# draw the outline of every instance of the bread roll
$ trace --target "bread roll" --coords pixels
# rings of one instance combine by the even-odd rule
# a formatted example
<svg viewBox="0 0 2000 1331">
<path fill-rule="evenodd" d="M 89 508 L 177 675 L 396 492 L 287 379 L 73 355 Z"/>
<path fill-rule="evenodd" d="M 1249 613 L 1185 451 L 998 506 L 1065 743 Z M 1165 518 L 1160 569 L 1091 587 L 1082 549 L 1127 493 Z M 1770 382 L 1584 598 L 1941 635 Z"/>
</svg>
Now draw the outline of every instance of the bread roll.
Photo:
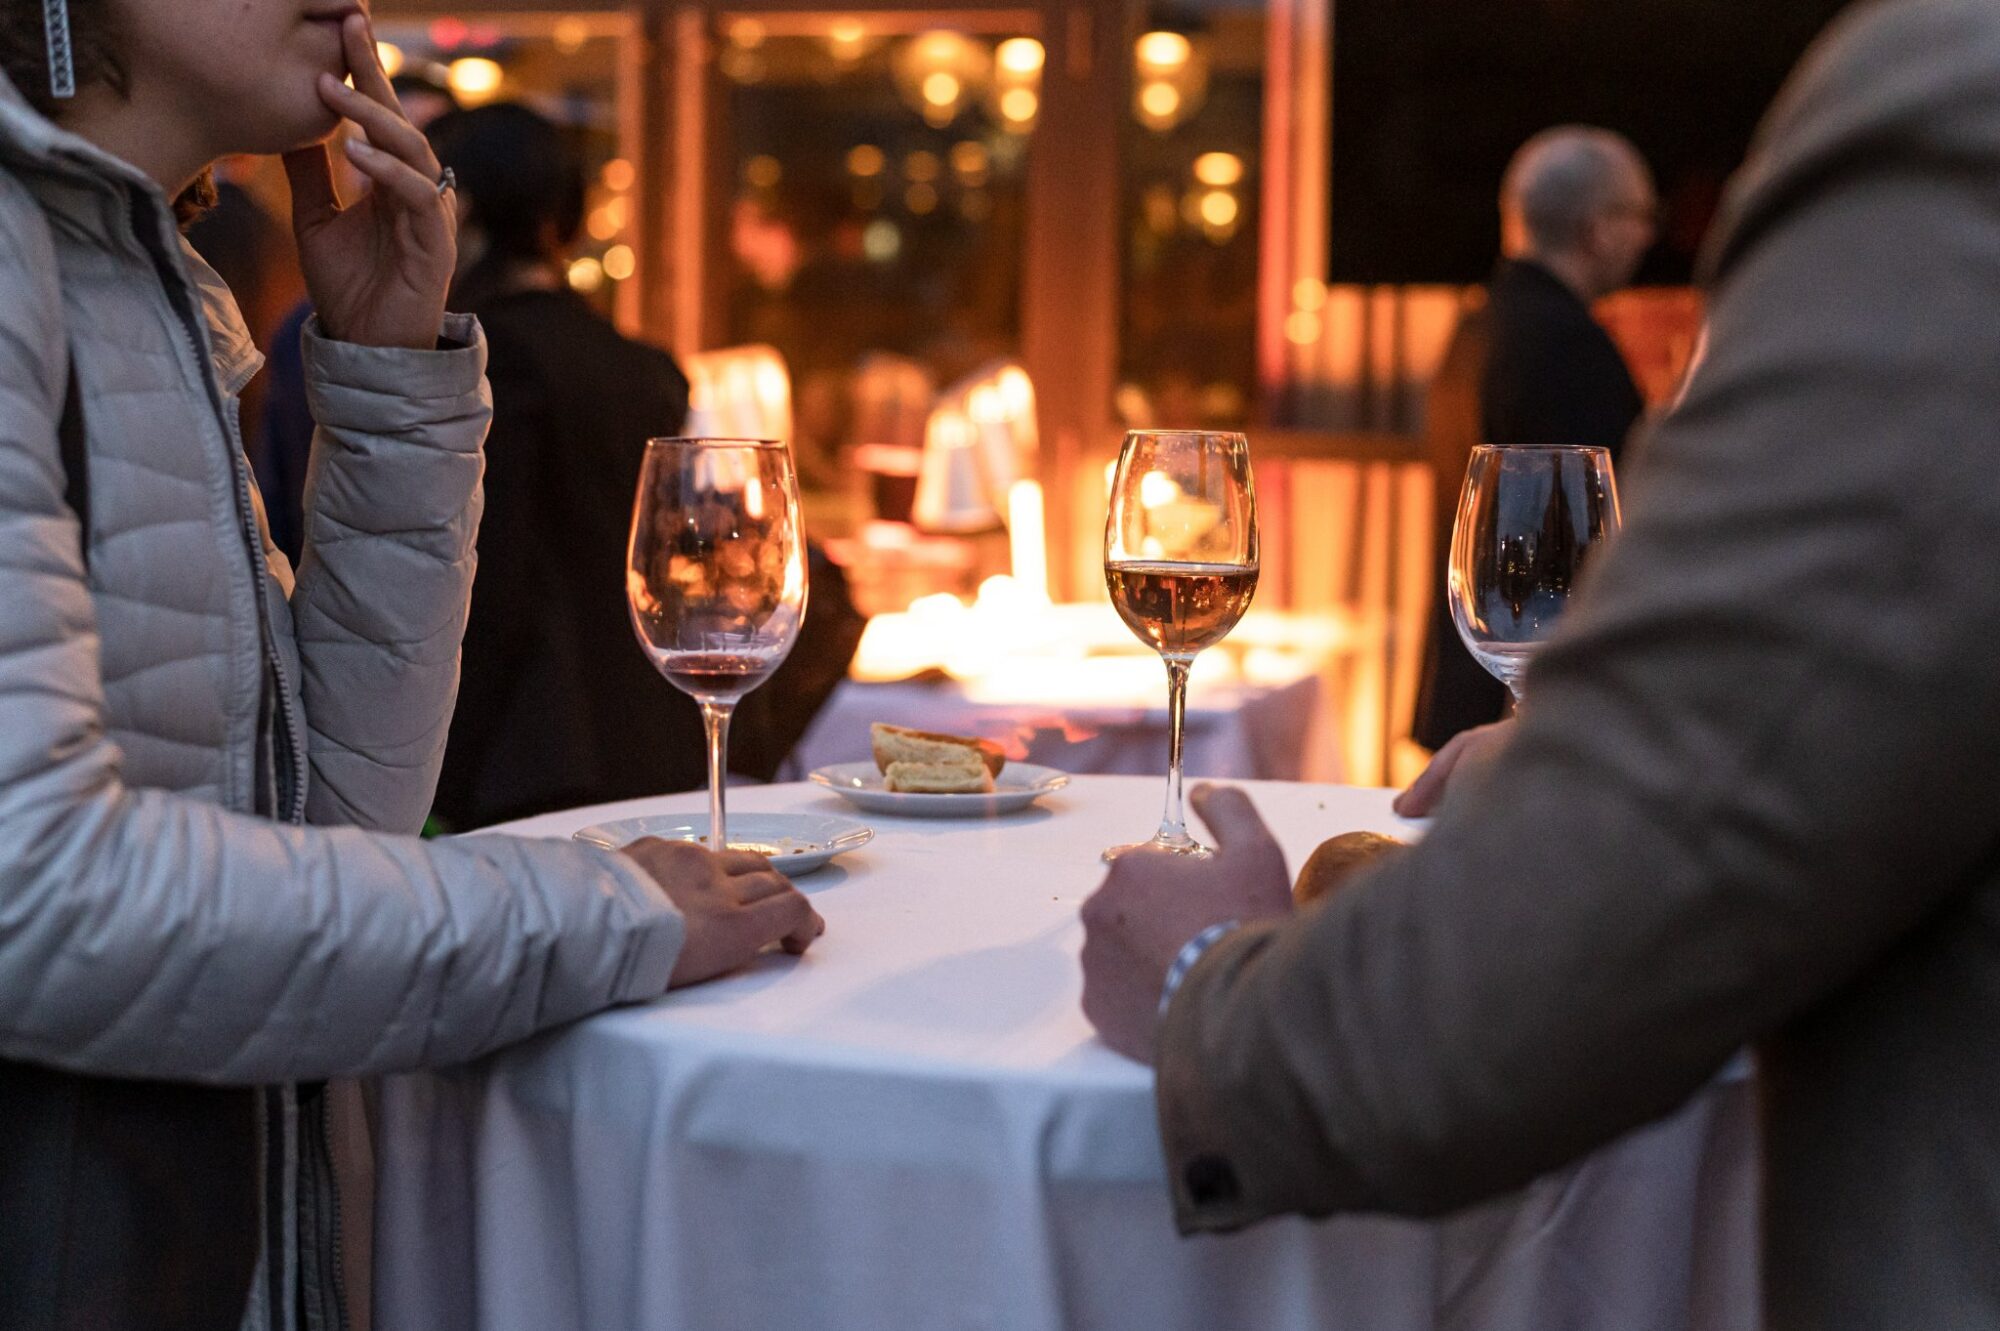
<svg viewBox="0 0 2000 1331">
<path fill-rule="evenodd" d="M 998 777 L 1005 764 L 1005 756 L 998 744 L 987 740 L 918 731 L 882 723 L 871 725 L 871 739 L 874 761 L 886 777 L 893 763 L 939 764 L 981 767 L 991 777 Z"/>
<path fill-rule="evenodd" d="M 1319 845 L 1300 872 L 1293 889 L 1295 904 L 1306 906 L 1332 891 L 1348 878 L 1383 858 L 1407 850 L 1408 844 L 1395 838 L 1370 832 L 1352 832 L 1331 839 Z"/>
</svg>

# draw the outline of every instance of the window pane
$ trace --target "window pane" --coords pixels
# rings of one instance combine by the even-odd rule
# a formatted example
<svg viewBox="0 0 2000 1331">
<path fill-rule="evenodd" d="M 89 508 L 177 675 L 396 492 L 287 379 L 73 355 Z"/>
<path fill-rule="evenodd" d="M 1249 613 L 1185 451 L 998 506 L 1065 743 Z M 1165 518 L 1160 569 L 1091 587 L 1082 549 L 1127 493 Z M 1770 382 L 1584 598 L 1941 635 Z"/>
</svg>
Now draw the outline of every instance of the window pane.
<svg viewBox="0 0 2000 1331">
<path fill-rule="evenodd" d="M 837 20 L 815 35 L 771 35 L 756 17 L 725 21 L 719 66 L 730 83 L 727 114 L 732 185 L 729 206 L 728 342 L 771 344 L 786 360 L 793 380 L 796 452 L 808 484 L 836 485 L 845 446 L 917 440 L 861 437 L 881 431 L 856 409 L 856 375 L 866 365 L 918 372 L 936 389 L 1018 348 L 1026 154 L 1039 99 L 1040 43 L 948 32 L 871 36 L 858 20 Z"/>
<path fill-rule="evenodd" d="M 1127 124 L 1123 225 L 1125 256 L 1117 411 L 1128 425 L 1221 426 L 1241 424 L 1249 413 L 1255 382 L 1259 150 L 1261 140 L 1265 19 L 1259 11 L 1213 12 L 1198 26 L 1151 25 L 1132 49 L 1134 98 Z"/>
</svg>

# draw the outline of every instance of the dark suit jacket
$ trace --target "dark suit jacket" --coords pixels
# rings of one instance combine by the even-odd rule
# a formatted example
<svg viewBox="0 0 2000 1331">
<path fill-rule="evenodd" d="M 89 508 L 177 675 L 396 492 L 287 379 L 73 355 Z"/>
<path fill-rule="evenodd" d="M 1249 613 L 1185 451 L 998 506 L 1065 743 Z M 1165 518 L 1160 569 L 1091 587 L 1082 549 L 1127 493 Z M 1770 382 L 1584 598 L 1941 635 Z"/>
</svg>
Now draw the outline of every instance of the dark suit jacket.
<svg viewBox="0 0 2000 1331">
<path fill-rule="evenodd" d="M 637 645 L 621 577 L 645 440 L 679 432 L 687 413 L 688 382 L 665 352 L 626 338 L 571 293 L 527 291 L 487 299 L 476 310 L 487 335 L 494 418 L 486 444 L 485 506 L 478 537 L 479 564 L 462 651 L 461 686 L 434 808 L 447 825 L 459 830 L 560 808 L 696 788 L 706 782 L 705 740 L 696 705 L 658 675 Z M 815 554 L 805 623 L 798 647 L 771 680 L 739 704 L 731 736 L 731 770 L 768 781 L 847 669 L 863 626 L 837 569 Z"/>
<path fill-rule="evenodd" d="M 1780 101 L 1728 198 L 1706 266 L 1713 298 L 1708 354 L 1681 405 L 1648 435 L 1623 534 L 1597 566 L 1562 632 L 1531 668 L 1532 705 L 1504 755 L 1457 785 L 1426 842 L 1286 923 L 1239 929 L 1206 953 L 1171 1003 L 1158 1046 L 1160 1127 L 1182 1226 L 1220 1231 L 1283 1212 L 1444 1211 L 1523 1183 L 1679 1106 L 1747 1042 L 1757 1046 L 1766 1158 L 1763 1267 L 1769 1328 L 1826 1331 L 2000 1326 L 2000 508 L 2000 5 L 1990 0 L 1900 0 L 1859 6 L 1818 45 Z"/>
<path fill-rule="evenodd" d="M 1448 347 L 1432 389 L 1427 451 L 1436 479 L 1436 587 L 1412 738 L 1435 750 L 1460 731 L 1500 719 L 1507 705 L 1506 688 L 1471 657 L 1458 637 L 1443 592 L 1459 491 L 1474 444 L 1608 446 L 1617 462 L 1627 435 L 1643 411 L 1643 400 L 1618 349 L 1581 299 L 1548 269 L 1531 261 L 1502 261 L 1490 285 L 1485 306 L 1467 313 Z"/>
</svg>

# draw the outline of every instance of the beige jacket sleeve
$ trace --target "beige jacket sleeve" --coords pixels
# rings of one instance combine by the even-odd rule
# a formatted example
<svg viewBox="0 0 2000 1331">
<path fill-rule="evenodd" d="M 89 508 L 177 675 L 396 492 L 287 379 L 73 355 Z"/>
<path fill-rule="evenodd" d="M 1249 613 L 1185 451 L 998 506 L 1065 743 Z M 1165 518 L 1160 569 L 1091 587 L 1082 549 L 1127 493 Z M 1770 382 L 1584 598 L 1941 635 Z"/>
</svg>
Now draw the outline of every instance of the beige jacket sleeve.
<svg viewBox="0 0 2000 1331">
<path fill-rule="evenodd" d="M 1819 46 L 1778 106 L 1719 226 L 1709 356 L 1682 406 L 1656 430 L 1626 488 L 1628 527 L 1529 680 L 1526 718 L 1505 757 L 1457 790 L 1426 843 L 1299 919 L 1234 934 L 1204 956 L 1170 1005 L 1158 1047 L 1160 1128 L 1182 1228 L 1229 1229 L 1275 1213 L 1377 1209 L 1434 1214 L 1520 1184 L 1676 1107 L 1741 1046 L 1788 1025 L 1878 962 L 1968 882 L 2000 841 L 2000 577 L 2000 455 L 2000 7 L 1981 0 L 1912 0 L 1861 8 Z"/>
</svg>

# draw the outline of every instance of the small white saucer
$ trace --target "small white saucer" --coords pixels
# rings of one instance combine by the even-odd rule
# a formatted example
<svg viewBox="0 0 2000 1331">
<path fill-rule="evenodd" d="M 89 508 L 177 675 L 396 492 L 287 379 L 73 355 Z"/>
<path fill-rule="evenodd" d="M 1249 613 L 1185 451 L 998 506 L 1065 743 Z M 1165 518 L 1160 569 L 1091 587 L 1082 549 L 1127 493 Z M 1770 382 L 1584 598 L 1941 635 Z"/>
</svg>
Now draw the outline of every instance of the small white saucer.
<svg viewBox="0 0 2000 1331">
<path fill-rule="evenodd" d="M 867 812 L 900 817 L 963 818 L 992 817 L 1023 810 L 1044 795 L 1067 786 L 1071 777 L 1056 769 L 1025 763 L 1009 763 L 995 780 L 995 791 L 974 793 L 918 793 L 891 791 L 884 788 L 882 775 L 873 762 L 856 762 L 826 766 L 809 773 L 809 779 Z"/>
<path fill-rule="evenodd" d="M 873 838 L 873 829 L 854 820 L 824 815 L 744 812 L 727 815 L 727 830 L 731 848 L 751 850 L 768 855 L 774 868 L 792 878 L 807 874 L 825 865 L 836 856 L 862 846 Z M 615 850 L 644 837 L 703 842 L 710 828 L 706 813 L 650 815 L 614 821 L 585 828 L 573 833 L 573 839 Z"/>
</svg>

